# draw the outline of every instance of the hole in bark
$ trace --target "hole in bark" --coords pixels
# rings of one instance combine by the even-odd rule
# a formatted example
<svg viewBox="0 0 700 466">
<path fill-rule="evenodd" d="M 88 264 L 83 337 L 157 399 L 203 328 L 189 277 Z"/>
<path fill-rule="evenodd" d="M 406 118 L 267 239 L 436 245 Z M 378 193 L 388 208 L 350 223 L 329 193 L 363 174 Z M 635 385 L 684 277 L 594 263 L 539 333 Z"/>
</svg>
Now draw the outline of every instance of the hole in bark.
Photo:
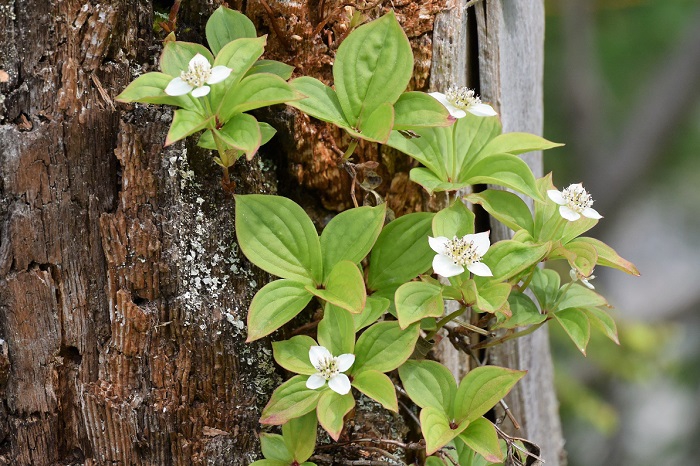
<svg viewBox="0 0 700 466">
<path fill-rule="evenodd" d="M 475 232 L 482 232 L 491 230 L 489 214 L 485 211 L 481 205 L 476 204 L 474 205 L 475 221 Z M 476 193 L 482 192 L 487 189 L 487 185 L 473 185 L 473 192 Z"/>
<path fill-rule="evenodd" d="M 132 299 L 132 302 L 136 305 L 140 307 L 141 307 L 147 304 L 148 302 L 148 300 L 144 298 L 140 297 L 137 296 Z"/>
<path fill-rule="evenodd" d="M 169 12 L 174 3 L 174 1 L 164 0 L 154 0 L 153 2 L 153 6 L 154 10 L 160 11 L 163 12 Z"/>
<path fill-rule="evenodd" d="M 60 350 L 59 355 L 60 356 L 76 365 L 80 365 L 82 360 L 82 356 L 79 351 L 77 347 L 73 346 L 62 346 Z"/>
</svg>

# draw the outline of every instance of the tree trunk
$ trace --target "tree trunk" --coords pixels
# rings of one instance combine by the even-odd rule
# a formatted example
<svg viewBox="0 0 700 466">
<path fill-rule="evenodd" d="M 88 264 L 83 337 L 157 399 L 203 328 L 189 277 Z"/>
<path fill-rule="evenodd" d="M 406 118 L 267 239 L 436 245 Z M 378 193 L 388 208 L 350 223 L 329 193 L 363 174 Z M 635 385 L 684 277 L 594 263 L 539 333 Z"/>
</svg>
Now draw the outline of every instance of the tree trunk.
<svg viewBox="0 0 700 466">
<path fill-rule="evenodd" d="M 153 33 L 153 2 L 147 0 L 86 1 L 0 0 L 0 398 L 0 465 L 103 464 L 132 465 L 209 464 L 246 465 L 258 455 L 259 414 L 280 377 L 272 362 L 269 339 L 245 345 L 245 318 L 251 297 L 270 277 L 249 264 L 236 248 L 232 198 L 222 190 L 212 156 L 189 142 L 162 148 L 172 112 L 163 106 L 117 105 L 112 100 L 136 75 L 155 68 L 163 34 Z M 261 113 L 281 132 L 251 163 L 239 163 L 232 172 L 237 192 L 282 192 L 303 204 L 322 228 L 330 214 L 352 206 L 349 176 L 337 167 L 333 146 L 344 148 L 347 142 L 338 130 L 281 106 Z M 347 30 L 349 18 L 339 2 L 269 0 L 270 13 L 262 2 L 228 1 L 230 7 L 241 8 L 269 38 L 267 57 L 295 65 L 298 72 L 330 81 L 333 55 Z M 522 79 L 523 70 L 501 65 L 500 81 L 487 91 L 487 66 L 502 48 L 543 27 L 521 12 L 487 2 L 486 7 L 503 11 L 500 39 L 479 51 L 481 88 L 488 101 L 500 102 L 506 130 L 534 130 L 513 121 L 509 107 L 516 97 L 511 91 L 495 92 L 508 80 Z M 386 148 L 360 143 L 357 159 L 382 161 L 380 191 L 396 214 L 432 208 L 418 186 L 408 182 L 409 159 Z M 412 44 L 416 60 L 412 89 L 427 90 L 430 77 L 434 19 L 445 1 L 392 2 Z M 192 0 L 180 5 L 177 39 L 203 42 L 203 23 L 220 1 Z M 356 415 L 355 430 L 370 430 L 382 421 L 371 410 Z M 541 66 L 541 40 L 521 50 Z M 523 409 L 521 418 L 529 428 L 545 411 Z M 373 19 L 382 12 L 382 6 L 363 12 Z M 400 420 L 389 419 L 393 429 L 405 429 Z M 534 70 L 533 84 L 541 87 L 541 76 Z M 533 103 L 541 111 L 541 98 Z"/>
</svg>

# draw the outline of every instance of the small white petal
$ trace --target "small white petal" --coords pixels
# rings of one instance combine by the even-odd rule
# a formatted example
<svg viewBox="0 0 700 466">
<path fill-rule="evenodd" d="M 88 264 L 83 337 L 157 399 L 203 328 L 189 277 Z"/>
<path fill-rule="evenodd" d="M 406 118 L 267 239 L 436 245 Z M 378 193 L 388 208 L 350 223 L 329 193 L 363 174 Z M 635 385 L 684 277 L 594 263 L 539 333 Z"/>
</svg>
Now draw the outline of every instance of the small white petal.
<svg viewBox="0 0 700 466">
<path fill-rule="evenodd" d="M 488 250 L 490 246 L 490 241 L 489 237 L 490 231 L 480 233 L 471 235 L 466 235 L 464 239 L 468 241 L 473 241 L 476 248 L 476 251 L 479 256 L 483 256 Z"/>
<path fill-rule="evenodd" d="M 344 372 L 348 370 L 353 364 L 355 360 L 355 354 L 342 354 L 336 358 L 337 364 L 337 368 L 340 372 Z"/>
<path fill-rule="evenodd" d="M 466 112 L 463 110 L 456 107 L 451 103 L 449 102 L 444 94 L 437 92 L 433 92 L 428 94 L 437 100 L 446 107 L 452 117 L 457 118 L 462 118 L 466 116 Z"/>
<path fill-rule="evenodd" d="M 592 290 L 596 289 L 595 288 L 587 279 L 584 278 L 580 280 L 585 286 Z"/>
<path fill-rule="evenodd" d="M 194 88 L 179 77 L 176 77 L 171 80 L 163 92 L 171 96 L 178 96 L 185 95 L 191 91 Z"/>
<path fill-rule="evenodd" d="M 189 65 L 190 69 L 191 68 L 198 65 L 200 66 L 207 67 L 211 67 L 211 66 L 207 58 L 202 55 L 198 53 L 190 60 Z"/>
<path fill-rule="evenodd" d="M 192 91 L 192 96 L 197 97 L 202 97 L 208 95 L 210 91 L 210 87 L 208 86 L 203 86 L 193 89 Z"/>
<path fill-rule="evenodd" d="M 341 395 L 344 395 L 350 392 L 351 384 L 349 379 L 346 375 L 341 373 L 334 376 L 328 381 L 328 385 L 332 390 Z"/>
<path fill-rule="evenodd" d="M 566 201 L 563 196 L 561 192 L 557 190 L 548 190 L 547 193 L 548 197 L 557 204 L 560 205 L 565 205 Z"/>
<path fill-rule="evenodd" d="M 480 276 L 486 277 L 493 276 L 493 274 L 489 267 L 485 264 L 481 262 L 477 262 L 470 265 L 466 268 L 475 275 Z"/>
<path fill-rule="evenodd" d="M 443 277 L 447 278 L 458 275 L 464 272 L 464 267 L 454 263 L 449 257 L 439 254 L 434 257 L 432 264 L 434 272 Z"/>
<path fill-rule="evenodd" d="M 332 357 L 331 353 L 325 347 L 321 346 L 311 346 L 309 350 L 309 358 L 311 363 L 316 369 L 321 370 L 320 363 Z"/>
<path fill-rule="evenodd" d="M 588 207 L 582 211 L 582 215 L 588 218 L 595 219 L 599 219 L 603 218 L 595 209 Z"/>
<path fill-rule="evenodd" d="M 482 117 L 488 117 L 497 115 L 497 113 L 491 106 L 487 104 L 482 103 L 480 104 L 475 104 L 468 107 L 468 111 L 474 115 Z"/>
<path fill-rule="evenodd" d="M 574 211 L 568 207 L 563 205 L 559 207 L 559 211 L 562 217 L 570 221 L 574 221 L 578 220 L 581 216 L 580 214 Z"/>
<path fill-rule="evenodd" d="M 325 378 L 319 374 L 314 374 L 309 377 L 309 378 L 306 383 L 306 387 L 310 389 L 316 389 L 320 388 L 324 386 L 326 382 Z"/>
<path fill-rule="evenodd" d="M 446 244 L 450 241 L 448 238 L 441 236 L 433 238 L 429 236 L 429 244 L 432 250 L 439 254 L 444 254 L 446 251 Z"/>
<path fill-rule="evenodd" d="M 209 79 L 206 80 L 207 84 L 214 84 L 222 81 L 226 79 L 231 73 L 232 69 L 225 66 L 216 66 L 211 69 L 211 73 Z"/>
</svg>

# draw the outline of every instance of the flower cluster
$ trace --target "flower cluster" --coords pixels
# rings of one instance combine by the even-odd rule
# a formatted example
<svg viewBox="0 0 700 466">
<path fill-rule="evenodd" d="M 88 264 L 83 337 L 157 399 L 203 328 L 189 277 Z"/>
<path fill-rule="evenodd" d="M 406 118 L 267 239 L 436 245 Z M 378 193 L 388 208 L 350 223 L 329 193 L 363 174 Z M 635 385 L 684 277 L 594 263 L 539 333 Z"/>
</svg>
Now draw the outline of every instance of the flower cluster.
<svg viewBox="0 0 700 466">
<path fill-rule="evenodd" d="M 180 77 L 176 77 L 172 79 L 164 91 L 167 95 L 176 96 L 186 95 L 191 92 L 192 96 L 197 97 L 202 97 L 208 95 L 210 91 L 210 87 L 205 84 L 215 84 L 224 80 L 230 75 L 232 69 L 225 66 L 218 66 L 212 67 L 207 58 L 198 53 L 190 60 L 187 71 L 182 71 Z"/>
<path fill-rule="evenodd" d="M 309 358 L 311 363 L 319 372 L 310 376 L 306 383 L 306 387 L 310 389 L 317 389 L 323 387 L 327 382 L 329 387 L 338 394 L 343 395 L 347 394 L 351 388 L 351 384 L 347 375 L 342 373 L 346 371 L 353 365 L 356 357 L 352 354 L 344 354 L 334 357 L 329 350 L 322 346 L 312 346 L 309 351 Z"/>
<path fill-rule="evenodd" d="M 466 116 L 466 112 L 472 113 L 473 115 L 485 117 L 498 115 L 490 105 L 481 102 L 481 99 L 476 95 L 474 90 L 464 87 L 451 86 L 445 94 L 437 92 L 429 93 L 432 96 L 445 106 L 454 118 L 462 118 Z"/>
<path fill-rule="evenodd" d="M 466 235 L 461 238 L 455 237 L 451 240 L 446 237 L 429 237 L 429 242 L 431 249 L 437 253 L 433 260 L 433 268 L 436 273 L 444 277 L 452 277 L 463 273 L 467 269 L 475 275 L 482 276 L 491 276 L 493 275 L 489 267 L 485 264 L 481 262 L 482 256 L 486 253 L 490 246 L 489 232 Z"/>
<path fill-rule="evenodd" d="M 572 184 L 561 192 L 557 190 L 548 190 L 547 193 L 550 199 L 560 206 L 559 211 L 562 217 L 570 221 L 576 221 L 582 216 L 592 219 L 599 219 L 603 217 L 595 210 L 590 207 L 594 202 L 590 195 L 583 187 L 581 183 L 577 184 Z"/>
</svg>

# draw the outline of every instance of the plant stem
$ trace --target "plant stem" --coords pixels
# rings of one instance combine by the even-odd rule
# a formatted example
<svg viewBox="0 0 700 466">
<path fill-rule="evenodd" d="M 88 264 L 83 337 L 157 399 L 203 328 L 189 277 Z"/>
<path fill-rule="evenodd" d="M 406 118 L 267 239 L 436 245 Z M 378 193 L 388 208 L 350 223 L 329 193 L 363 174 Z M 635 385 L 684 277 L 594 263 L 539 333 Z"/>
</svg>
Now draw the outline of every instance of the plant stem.
<svg viewBox="0 0 700 466">
<path fill-rule="evenodd" d="M 432 339 L 443 326 L 465 312 L 467 307 L 460 307 L 459 309 L 451 313 L 444 317 L 436 323 L 436 329 L 428 333 L 425 338 L 428 341 Z"/>
<path fill-rule="evenodd" d="M 358 140 L 356 139 L 352 139 L 346 151 L 343 156 L 343 160 L 346 161 L 350 159 L 350 158 L 353 154 L 358 144 Z"/>
<path fill-rule="evenodd" d="M 574 281 L 570 281 L 572 282 L 567 283 L 564 287 L 560 292 L 559 296 L 556 302 L 553 304 L 551 309 L 546 311 L 552 311 L 556 310 L 559 305 L 560 304 L 569 288 L 576 282 Z"/>
<path fill-rule="evenodd" d="M 217 147 L 217 151 L 219 152 L 219 157 L 222 163 L 223 175 L 223 179 L 224 183 L 228 185 L 230 182 L 229 171 L 228 167 L 229 165 L 229 161 L 224 148 L 222 142 L 220 138 L 216 133 L 217 132 L 212 131 L 213 138 Z"/>
<path fill-rule="evenodd" d="M 522 285 L 518 286 L 518 290 L 522 292 L 526 290 L 534 276 L 535 271 L 537 267 L 536 263 L 532 268 L 532 269 L 526 280 L 524 281 Z"/>
<path fill-rule="evenodd" d="M 541 327 L 548 319 L 547 319 L 542 322 L 531 326 L 524 330 L 510 334 L 504 336 L 488 342 L 485 342 L 472 346 L 472 349 L 483 349 L 492 347 L 510 340 L 525 336 L 532 333 Z"/>
</svg>

